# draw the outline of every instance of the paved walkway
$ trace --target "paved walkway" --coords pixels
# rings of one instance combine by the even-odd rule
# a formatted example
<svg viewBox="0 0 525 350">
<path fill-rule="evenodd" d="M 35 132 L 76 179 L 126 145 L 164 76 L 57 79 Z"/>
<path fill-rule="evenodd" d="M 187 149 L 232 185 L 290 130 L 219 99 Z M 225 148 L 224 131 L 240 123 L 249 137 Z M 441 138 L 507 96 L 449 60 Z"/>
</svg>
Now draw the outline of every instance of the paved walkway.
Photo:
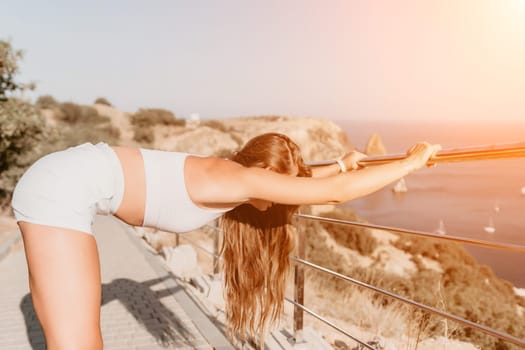
<svg viewBox="0 0 525 350">
<path fill-rule="evenodd" d="M 20 238 L 19 234 L 17 234 L 18 228 L 14 218 L 6 216 L 4 213 L 0 213 L 0 261 L 8 254 L 11 248 Z"/>
<path fill-rule="evenodd" d="M 156 256 L 149 252 L 130 228 L 113 218 L 107 217 L 98 217 L 94 229 L 99 248 L 102 277 L 102 297 L 101 320 L 105 350 L 132 349 L 156 350 L 162 349 L 233 349 L 222 334 L 192 300 L 191 296 L 182 289 Z M 27 282 L 27 271 L 22 243 L 18 242 L 0 262 L 0 349 L 5 350 L 26 349 L 30 350 L 45 349 L 44 339 L 33 309 Z"/>
</svg>

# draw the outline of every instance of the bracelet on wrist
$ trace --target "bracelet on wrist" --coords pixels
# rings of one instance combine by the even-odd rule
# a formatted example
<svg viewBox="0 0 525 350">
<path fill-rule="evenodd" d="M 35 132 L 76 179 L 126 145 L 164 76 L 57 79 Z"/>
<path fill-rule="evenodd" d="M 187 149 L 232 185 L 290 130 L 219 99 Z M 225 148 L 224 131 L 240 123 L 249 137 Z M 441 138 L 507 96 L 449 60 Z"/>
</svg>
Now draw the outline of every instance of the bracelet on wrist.
<svg viewBox="0 0 525 350">
<path fill-rule="evenodd" d="M 347 172 L 347 168 L 342 159 L 336 159 L 336 161 L 338 164 L 340 168 L 340 172 L 342 173 L 346 173 Z"/>
</svg>

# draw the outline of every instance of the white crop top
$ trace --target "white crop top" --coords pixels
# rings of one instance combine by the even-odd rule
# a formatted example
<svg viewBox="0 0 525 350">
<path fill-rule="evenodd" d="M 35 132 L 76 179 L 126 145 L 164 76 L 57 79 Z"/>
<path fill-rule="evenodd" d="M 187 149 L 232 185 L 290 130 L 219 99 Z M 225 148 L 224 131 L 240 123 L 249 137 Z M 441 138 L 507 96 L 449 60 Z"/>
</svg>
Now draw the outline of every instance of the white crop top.
<svg viewBox="0 0 525 350">
<path fill-rule="evenodd" d="M 171 232 L 187 232 L 198 228 L 217 218 L 230 209 L 206 209 L 198 207 L 190 198 L 187 191 L 184 175 L 185 158 L 189 155 L 185 153 L 140 149 L 144 162 L 146 185 L 146 202 L 144 218 L 144 226 L 152 227 Z"/>
</svg>

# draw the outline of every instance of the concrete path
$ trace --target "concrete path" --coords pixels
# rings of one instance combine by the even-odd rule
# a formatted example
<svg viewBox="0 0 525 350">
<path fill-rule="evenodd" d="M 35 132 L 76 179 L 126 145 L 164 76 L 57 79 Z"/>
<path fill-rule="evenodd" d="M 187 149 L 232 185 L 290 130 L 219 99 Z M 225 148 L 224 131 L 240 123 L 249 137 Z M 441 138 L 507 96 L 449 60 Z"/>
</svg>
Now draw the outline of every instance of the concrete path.
<svg viewBox="0 0 525 350">
<path fill-rule="evenodd" d="M 100 254 L 102 278 L 102 295 L 101 320 L 103 337 L 106 350 L 133 349 L 233 349 L 219 329 L 206 316 L 189 295 L 183 290 L 157 257 L 148 251 L 140 240 L 129 227 L 111 217 L 97 217 L 94 228 Z M 7 350 L 26 349 L 30 350 L 45 349 L 44 339 L 33 309 L 27 281 L 27 270 L 22 244 L 20 240 L 0 262 L 0 349 Z"/>
<path fill-rule="evenodd" d="M 18 227 L 14 218 L 7 216 L 3 213 L 0 213 L 0 261 L 9 254 L 10 250 L 17 242 L 21 238 L 18 232 Z"/>
</svg>

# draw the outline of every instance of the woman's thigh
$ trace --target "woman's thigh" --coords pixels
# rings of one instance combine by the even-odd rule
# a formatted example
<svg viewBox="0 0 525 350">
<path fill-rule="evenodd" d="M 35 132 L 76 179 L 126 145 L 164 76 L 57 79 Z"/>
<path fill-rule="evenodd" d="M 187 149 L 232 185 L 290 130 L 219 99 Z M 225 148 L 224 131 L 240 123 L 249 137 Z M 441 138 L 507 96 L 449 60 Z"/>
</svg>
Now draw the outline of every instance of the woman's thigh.
<svg viewBox="0 0 525 350">
<path fill-rule="evenodd" d="M 18 222 L 22 233 L 29 273 L 29 281 L 34 307 L 43 329 L 48 349 L 93 349 L 102 348 L 100 329 L 101 283 L 98 249 L 94 237 L 90 234 L 74 230 L 34 224 L 26 222 Z"/>
</svg>

